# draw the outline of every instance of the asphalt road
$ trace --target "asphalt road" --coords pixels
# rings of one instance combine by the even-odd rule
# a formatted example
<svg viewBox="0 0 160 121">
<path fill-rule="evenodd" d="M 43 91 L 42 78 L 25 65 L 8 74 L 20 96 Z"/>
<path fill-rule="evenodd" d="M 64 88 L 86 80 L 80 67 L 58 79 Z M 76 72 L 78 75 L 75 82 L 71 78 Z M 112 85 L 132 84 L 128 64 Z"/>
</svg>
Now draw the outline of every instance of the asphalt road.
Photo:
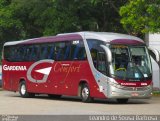
<svg viewBox="0 0 160 121">
<path fill-rule="evenodd" d="M 63 96 L 62 98 L 58 99 L 52 99 L 45 95 L 40 95 L 35 98 L 21 98 L 18 93 L 4 91 L 0 91 L 0 114 L 25 115 L 64 115 L 88 115 L 92 114 L 103 115 L 103 114 L 110 115 L 117 115 L 115 114 L 122 115 L 130 115 L 128 114 L 137 115 L 160 115 L 160 97 L 154 97 L 150 99 L 135 99 L 129 100 L 128 104 L 117 104 L 117 102 L 113 100 L 96 100 L 92 103 L 82 103 L 80 99 L 75 97 L 71 97 Z"/>
</svg>

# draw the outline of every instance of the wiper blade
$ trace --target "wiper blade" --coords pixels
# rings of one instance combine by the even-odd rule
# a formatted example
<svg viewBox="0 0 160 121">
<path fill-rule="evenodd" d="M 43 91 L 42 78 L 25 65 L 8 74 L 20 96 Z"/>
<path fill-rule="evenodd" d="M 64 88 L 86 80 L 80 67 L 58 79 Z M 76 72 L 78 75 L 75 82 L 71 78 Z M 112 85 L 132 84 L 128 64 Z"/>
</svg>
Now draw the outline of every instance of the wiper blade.
<svg viewBox="0 0 160 121">
<path fill-rule="evenodd" d="M 135 66 L 139 72 L 140 72 L 143 77 L 144 78 L 145 78 L 143 72 L 140 70 L 138 66 Z"/>
</svg>

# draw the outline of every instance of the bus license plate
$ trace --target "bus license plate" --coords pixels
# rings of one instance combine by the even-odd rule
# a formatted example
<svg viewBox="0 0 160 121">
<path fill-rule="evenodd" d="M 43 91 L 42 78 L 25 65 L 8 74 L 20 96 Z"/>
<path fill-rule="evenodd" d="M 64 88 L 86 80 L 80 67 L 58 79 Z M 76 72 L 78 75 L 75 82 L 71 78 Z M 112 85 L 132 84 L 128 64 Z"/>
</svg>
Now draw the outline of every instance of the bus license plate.
<svg viewBox="0 0 160 121">
<path fill-rule="evenodd" d="M 139 96 L 139 94 L 135 92 L 131 94 L 133 97 Z"/>
</svg>

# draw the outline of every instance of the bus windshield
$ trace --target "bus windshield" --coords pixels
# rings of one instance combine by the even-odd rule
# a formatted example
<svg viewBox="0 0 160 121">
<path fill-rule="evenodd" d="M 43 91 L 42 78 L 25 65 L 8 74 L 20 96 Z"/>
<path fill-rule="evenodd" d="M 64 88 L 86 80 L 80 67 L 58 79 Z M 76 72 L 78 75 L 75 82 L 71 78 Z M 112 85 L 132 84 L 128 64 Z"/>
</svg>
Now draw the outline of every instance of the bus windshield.
<svg viewBox="0 0 160 121">
<path fill-rule="evenodd" d="M 147 48 L 144 46 L 135 46 L 117 45 L 111 45 L 112 59 L 112 66 L 114 71 L 110 74 L 117 78 L 131 81 L 135 81 L 144 80 L 148 78 L 151 78 L 151 65 L 149 56 Z"/>
</svg>

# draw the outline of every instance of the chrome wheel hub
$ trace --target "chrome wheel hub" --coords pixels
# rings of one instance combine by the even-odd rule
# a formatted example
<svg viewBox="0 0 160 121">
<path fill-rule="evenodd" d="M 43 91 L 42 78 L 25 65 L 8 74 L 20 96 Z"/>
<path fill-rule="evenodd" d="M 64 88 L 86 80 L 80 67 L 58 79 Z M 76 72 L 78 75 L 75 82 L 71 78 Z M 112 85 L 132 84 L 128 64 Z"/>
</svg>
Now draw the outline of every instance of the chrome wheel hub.
<svg viewBox="0 0 160 121">
<path fill-rule="evenodd" d="M 25 95 L 26 91 L 26 86 L 23 84 L 21 87 L 21 94 L 24 95 Z"/>
<path fill-rule="evenodd" d="M 89 94 L 89 89 L 85 87 L 84 89 L 83 87 L 82 93 L 82 97 L 86 100 L 88 98 Z"/>
</svg>

